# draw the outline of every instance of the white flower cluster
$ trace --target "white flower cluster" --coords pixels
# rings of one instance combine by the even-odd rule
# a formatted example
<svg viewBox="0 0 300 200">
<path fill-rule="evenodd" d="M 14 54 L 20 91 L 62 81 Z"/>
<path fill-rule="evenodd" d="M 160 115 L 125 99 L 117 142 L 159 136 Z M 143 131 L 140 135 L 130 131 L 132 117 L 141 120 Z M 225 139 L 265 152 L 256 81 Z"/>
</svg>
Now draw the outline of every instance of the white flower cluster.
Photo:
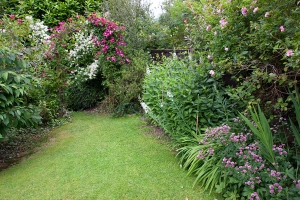
<svg viewBox="0 0 300 200">
<path fill-rule="evenodd" d="M 69 57 L 71 61 L 71 65 L 73 65 L 77 66 L 78 60 L 82 57 L 90 52 L 93 47 L 94 44 L 93 39 L 93 33 L 91 33 L 88 35 L 87 35 L 82 31 L 78 31 L 74 36 L 76 41 L 74 49 L 72 49 L 69 53 Z"/>
<path fill-rule="evenodd" d="M 50 39 L 50 36 L 46 33 L 48 32 L 48 28 L 44 23 L 43 21 L 39 21 L 35 22 L 34 21 L 32 17 L 33 16 L 26 16 L 25 19 L 30 23 L 30 27 L 33 32 L 32 35 L 33 38 L 37 40 L 37 42 L 45 43 L 46 42 Z"/>
<path fill-rule="evenodd" d="M 84 79 L 85 80 L 92 79 L 96 77 L 97 70 L 98 66 L 98 60 L 95 60 L 93 63 L 86 68 L 82 67 L 80 67 L 76 70 L 75 70 L 71 73 L 76 73 L 77 75 L 75 76 L 83 77 Z M 76 77 L 75 79 L 77 79 Z"/>
<path fill-rule="evenodd" d="M 150 108 L 145 102 L 141 101 L 141 105 L 145 113 L 148 113 L 152 110 Z"/>
<path fill-rule="evenodd" d="M 146 69 L 146 75 L 150 75 L 151 73 L 151 71 L 148 66 Z"/>
</svg>

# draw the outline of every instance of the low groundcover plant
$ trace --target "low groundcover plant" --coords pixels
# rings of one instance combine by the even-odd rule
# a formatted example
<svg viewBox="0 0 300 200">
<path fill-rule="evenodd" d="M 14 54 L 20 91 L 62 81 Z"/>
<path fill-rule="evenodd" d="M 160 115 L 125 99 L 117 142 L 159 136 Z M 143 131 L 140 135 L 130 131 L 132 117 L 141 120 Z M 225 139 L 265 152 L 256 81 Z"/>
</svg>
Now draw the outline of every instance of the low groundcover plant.
<svg viewBox="0 0 300 200">
<path fill-rule="evenodd" d="M 184 155 L 181 160 L 184 167 L 188 169 L 190 173 L 194 173 L 198 176 L 196 181 L 203 183 L 208 184 L 211 190 L 215 187 L 217 192 L 222 194 L 227 199 L 248 199 L 252 200 L 265 199 L 297 199 L 300 194 L 300 181 L 298 176 L 299 172 L 299 157 L 295 148 L 289 147 L 288 144 L 283 144 L 278 141 L 274 141 L 274 144 L 271 149 L 274 156 L 275 163 L 270 162 L 263 153 L 261 140 L 247 128 L 242 128 L 246 126 L 238 117 L 230 125 L 224 124 L 218 127 L 206 129 L 205 134 L 197 136 L 199 143 L 192 146 L 186 147 L 179 149 L 179 154 Z M 214 169 L 218 169 L 219 173 L 211 173 Z M 204 178 L 207 173 L 213 176 Z M 252 123 L 256 128 L 257 126 L 253 121 Z"/>
</svg>

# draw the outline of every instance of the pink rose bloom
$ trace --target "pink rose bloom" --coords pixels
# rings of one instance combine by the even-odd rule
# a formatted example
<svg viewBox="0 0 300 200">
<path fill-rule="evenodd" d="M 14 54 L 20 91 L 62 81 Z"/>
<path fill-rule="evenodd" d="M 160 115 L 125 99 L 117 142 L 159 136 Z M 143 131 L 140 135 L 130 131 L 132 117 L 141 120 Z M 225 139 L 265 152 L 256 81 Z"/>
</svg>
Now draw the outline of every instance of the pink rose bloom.
<svg viewBox="0 0 300 200">
<path fill-rule="evenodd" d="M 268 18 L 270 14 L 269 12 L 266 12 L 265 15 L 266 18 Z"/>
<path fill-rule="evenodd" d="M 225 51 L 228 51 L 229 50 L 228 47 L 225 47 Z"/>
<path fill-rule="evenodd" d="M 254 7 L 253 13 L 256 13 L 258 11 L 258 7 L 256 7 L 255 9 Z"/>
<path fill-rule="evenodd" d="M 248 11 L 246 7 L 243 7 L 241 10 L 242 13 L 245 17 L 247 13 L 247 11 Z"/>
<path fill-rule="evenodd" d="M 14 13 L 13 15 L 12 13 L 10 16 L 10 19 L 14 19 L 15 17 Z"/>
<path fill-rule="evenodd" d="M 293 53 L 294 55 L 293 50 L 287 50 L 286 52 L 286 56 L 288 56 L 288 57 L 293 55 Z"/>
<path fill-rule="evenodd" d="M 207 31 L 211 30 L 211 25 L 208 25 L 206 28 Z"/>
<path fill-rule="evenodd" d="M 219 21 L 221 25 L 221 28 L 223 28 L 229 23 L 225 20 L 227 19 L 222 19 Z"/>
<path fill-rule="evenodd" d="M 212 77 L 215 73 L 214 70 L 210 70 L 209 73 Z"/>
<path fill-rule="evenodd" d="M 282 31 L 283 33 L 285 29 L 284 26 L 280 26 L 281 33 Z"/>
</svg>

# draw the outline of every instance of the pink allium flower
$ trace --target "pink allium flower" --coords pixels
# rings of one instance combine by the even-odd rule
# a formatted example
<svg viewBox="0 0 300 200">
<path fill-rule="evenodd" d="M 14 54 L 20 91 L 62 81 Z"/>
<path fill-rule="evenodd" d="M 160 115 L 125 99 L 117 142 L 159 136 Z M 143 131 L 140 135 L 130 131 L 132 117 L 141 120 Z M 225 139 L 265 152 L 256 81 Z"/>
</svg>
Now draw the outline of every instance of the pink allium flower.
<svg viewBox="0 0 300 200">
<path fill-rule="evenodd" d="M 293 50 L 287 50 L 286 52 L 286 56 L 288 56 L 288 57 L 293 55 L 293 53 L 294 55 Z"/>
<path fill-rule="evenodd" d="M 266 12 L 265 15 L 266 18 L 268 18 L 270 14 L 269 12 Z"/>
<path fill-rule="evenodd" d="M 207 31 L 211 30 L 211 25 L 208 25 L 206 28 Z"/>
<path fill-rule="evenodd" d="M 210 70 L 209 73 L 212 77 L 215 73 L 213 70 Z"/>
<path fill-rule="evenodd" d="M 221 28 L 223 28 L 229 23 L 225 20 L 227 19 L 222 19 L 219 21 L 221 25 Z"/>
<path fill-rule="evenodd" d="M 280 26 L 281 33 L 282 31 L 283 33 L 285 29 L 284 26 Z"/>
<path fill-rule="evenodd" d="M 229 50 L 228 47 L 225 47 L 225 51 L 228 51 Z"/>
<path fill-rule="evenodd" d="M 246 7 L 243 7 L 241 10 L 242 13 L 245 17 L 247 15 L 247 11 L 248 11 Z"/>
<path fill-rule="evenodd" d="M 256 13 L 258 11 L 258 7 L 256 7 L 255 9 L 254 7 L 253 13 Z"/>
</svg>

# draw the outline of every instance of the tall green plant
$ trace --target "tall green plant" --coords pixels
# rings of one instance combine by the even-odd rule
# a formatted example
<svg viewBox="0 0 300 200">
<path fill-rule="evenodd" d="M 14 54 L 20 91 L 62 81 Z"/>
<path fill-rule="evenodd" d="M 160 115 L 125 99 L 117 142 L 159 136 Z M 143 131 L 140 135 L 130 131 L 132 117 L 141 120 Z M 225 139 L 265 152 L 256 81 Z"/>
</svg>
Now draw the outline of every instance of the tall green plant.
<svg viewBox="0 0 300 200">
<path fill-rule="evenodd" d="M 14 127 L 35 126 L 42 121 L 39 115 L 39 109 L 35 106 L 28 104 L 27 99 L 28 94 L 32 87 L 31 81 L 34 81 L 33 77 L 29 74 L 23 74 L 22 71 L 28 64 L 23 60 L 18 58 L 16 54 L 6 49 L 0 49 L 0 142 L 8 133 L 10 128 Z"/>
<path fill-rule="evenodd" d="M 180 60 L 177 58 L 170 58 L 161 63 L 156 63 L 150 66 L 150 67 L 147 71 L 143 87 L 143 101 L 151 110 L 151 117 L 164 128 L 167 133 L 171 135 L 174 139 L 186 135 L 190 135 L 196 132 L 198 132 L 199 128 L 204 128 L 214 126 L 219 123 L 225 122 L 234 116 L 234 112 L 227 112 L 234 109 L 239 110 L 235 103 L 230 100 L 226 95 L 226 89 L 218 79 L 220 75 L 208 70 L 209 69 L 203 68 L 197 69 L 197 65 L 189 60 Z"/>
<path fill-rule="evenodd" d="M 292 100 L 294 107 L 294 111 L 296 115 L 296 120 L 298 124 L 298 126 L 296 126 L 294 122 L 293 122 L 291 118 L 290 121 L 291 127 L 297 143 L 300 148 L 300 134 L 299 130 L 300 124 L 300 97 L 297 86 L 296 89 L 296 93 L 295 95 L 291 95 Z"/>
<path fill-rule="evenodd" d="M 251 130 L 259 140 L 260 144 L 260 149 L 261 153 L 264 157 L 266 159 L 272 164 L 274 165 L 275 161 L 273 150 L 273 136 L 268 122 L 264 114 L 261 110 L 260 106 L 258 104 L 258 111 L 255 110 L 257 109 L 251 108 L 250 110 L 251 116 L 254 123 L 254 124 L 246 117 L 242 114 L 240 113 L 241 118 L 243 119 Z"/>
</svg>

